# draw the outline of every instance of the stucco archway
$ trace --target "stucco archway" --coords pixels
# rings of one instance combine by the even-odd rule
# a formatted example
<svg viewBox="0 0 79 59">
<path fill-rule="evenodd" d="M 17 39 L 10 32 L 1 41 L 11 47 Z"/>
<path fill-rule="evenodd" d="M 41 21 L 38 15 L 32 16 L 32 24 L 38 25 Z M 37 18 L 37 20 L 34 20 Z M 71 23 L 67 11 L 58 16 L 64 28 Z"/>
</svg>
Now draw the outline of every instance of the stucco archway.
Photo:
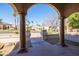
<svg viewBox="0 0 79 59">
<path fill-rule="evenodd" d="M 26 44 L 25 39 L 26 41 L 25 28 L 25 15 L 27 14 L 26 10 L 28 10 L 28 8 L 34 5 L 34 3 L 32 4 L 27 3 L 25 4 L 26 3 L 22 4 L 23 3 L 15 4 L 17 3 L 13 4 L 15 3 L 11 4 L 11 5 L 14 9 L 17 13 L 18 11 L 18 13 L 20 16 L 20 52 L 25 52 L 26 50 Z M 50 6 L 54 8 L 57 12 L 59 16 L 59 18 L 60 20 L 62 15 L 63 15 L 63 11 L 62 4 L 47 4 Z M 64 24 L 63 17 L 62 20 L 59 22 L 61 22 L 60 25 L 61 25 L 60 28 L 60 43 L 63 47 L 65 45 L 64 42 L 64 27 L 63 22 Z"/>
<path fill-rule="evenodd" d="M 49 22 L 49 23 L 52 23 L 52 24 L 56 22 L 57 23 L 59 24 L 59 20 L 60 20 L 59 18 L 60 18 L 61 15 L 60 15 L 60 13 L 56 7 L 50 4 L 43 4 L 44 3 L 34 4 L 28 8 L 26 11 L 27 12 L 27 15 L 26 16 L 27 19 L 26 20 L 32 20 L 32 21 L 35 21 L 35 18 L 37 21 L 41 21 L 39 19 L 36 19 L 36 18 L 38 18 L 38 17 L 41 18 L 42 17 L 44 21 L 43 23 L 40 24 L 45 24 L 45 23 L 47 24 L 48 22 L 47 21 L 50 21 L 50 18 L 52 22 Z M 43 17 L 41 15 L 44 14 L 44 13 L 41 12 L 44 12 L 45 11 L 45 8 L 48 8 L 50 11 L 53 11 L 51 13 L 49 11 L 45 15 L 47 15 L 47 16 L 45 16 L 43 15 Z M 41 7 L 40 8 L 38 8 L 38 10 L 36 9 L 35 8 L 36 6 L 39 7 L 40 4 L 41 6 L 43 5 L 47 7 L 43 7 L 44 9 L 43 9 Z M 31 15 L 37 15 L 41 13 L 42 13 L 40 16 L 36 16 L 36 17 L 35 16 L 32 16 L 30 18 L 27 17 Z M 59 41 L 59 29 L 58 29 L 57 36 L 58 36 L 58 41 Z M 45 26 L 43 26 L 43 25 L 41 26 L 43 29 Z M 32 13 L 33 11 L 36 11 L 35 13 Z M 53 25 L 51 25 L 51 27 L 53 27 Z M 48 16 L 51 15 L 51 17 Z M 38 22 L 38 25 L 40 22 Z M 60 27 L 56 25 L 57 27 Z M 30 15 L 28 14 L 31 13 Z M 34 19 L 31 18 L 33 17 Z M 36 14 L 37 12 L 38 14 Z M 45 18 L 47 18 L 47 20 Z M 43 11 L 40 10 L 43 10 Z M 56 28 L 55 31 L 56 31 Z M 52 14 L 54 14 L 52 15 Z M 53 18 L 55 18 L 53 19 Z M 53 21 L 55 21 L 53 22 Z M 47 30 L 47 31 L 49 31 Z M 39 11 L 38 10 L 39 10 Z M 32 12 L 31 11 L 32 11 Z M 37 11 L 38 11 L 38 12 Z M 47 22 L 47 23 L 46 23 Z M 35 25 L 34 25 L 35 26 Z M 50 25 L 49 25 L 50 26 Z M 43 27 L 42 26 L 43 26 Z M 54 34 L 53 35 L 54 35 Z"/>
<path fill-rule="evenodd" d="M 59 16 L 60 20 L 60 43 L 63 47 L 65 45 L 64 40 L 64 18 L 71 14 L 71 13 L 79 11 L 79 7 L 78 9 L 79 4 L 68 4 L 62 3 L 64 4 L 60 3 L 51 3 L 48 5 L 53 6 L 57 11 L 59 15 L 60 13 L 60 18 Z M 25 47 L 25 15 L 28 13 L 25 11 L 29 9 L 27 8 L 29 8 L 36 3 L 12 3 L 11 5 L 16 12 L 18 12 L 18 13 L 20 16 L 20 41 L 21 45 L 20 43 L 21 46 L 20 47 L 22 51 L 26 50 Z"/>
</svg>

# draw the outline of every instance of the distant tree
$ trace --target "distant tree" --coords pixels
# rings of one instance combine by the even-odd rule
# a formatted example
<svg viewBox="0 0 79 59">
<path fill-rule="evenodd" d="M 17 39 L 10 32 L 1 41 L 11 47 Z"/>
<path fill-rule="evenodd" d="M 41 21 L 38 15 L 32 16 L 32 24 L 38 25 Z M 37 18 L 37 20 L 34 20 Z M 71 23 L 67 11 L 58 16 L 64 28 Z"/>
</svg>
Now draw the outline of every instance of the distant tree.
<svg viewBox="0 0 79 59">
<path fill-rule="evenodd" d="M 68 19 L 68 26 L 74 28 L 78 28 L 79 30 L 79 13 L 75 13 L 71 15 Z"/>
<path fill-rule="evenodd" d="M 39 24 L 35 24 L 39 27 L 42 25 Z"/>
<path fill-rule="evenodd" d="M 32 25 L 31 24 L 35 22 L 28 20 L 26 20 L 26 22 L 27 30 L 31 30 L 32 29 Z"/>
<path fill-rule="evenodd" d="M 4 19 L 0 19 L 0 23 L 2 23 L 2 20 Z"/>
<path fill-rule="evenodd" d="M 34 23 L 32 20 L 31 23 Z"/>
<path fill-rule="evenodd" d="M 14 20 L 15 24 L 15 31 L 17 29 L 16 22 L 16 12 L 15 11 L 13 15 L 15 18 Z"/>
</svg>

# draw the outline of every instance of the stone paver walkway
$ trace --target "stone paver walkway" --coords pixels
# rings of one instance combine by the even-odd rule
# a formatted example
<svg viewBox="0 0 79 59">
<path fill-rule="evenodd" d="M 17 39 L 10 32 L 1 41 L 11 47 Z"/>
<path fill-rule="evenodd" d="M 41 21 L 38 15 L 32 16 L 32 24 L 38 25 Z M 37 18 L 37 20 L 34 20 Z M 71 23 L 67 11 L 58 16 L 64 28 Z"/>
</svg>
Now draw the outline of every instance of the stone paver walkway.
<svg viewBox="0 0 79 59">
<path fill-rule="evenodd" d="M 17 54 L 19 53 L 17 53 L 18 51 L 18 47 L 17 50 L 14 51 L 9 54 L 9 56 L 79 56 L 79 47 L 70 45 L 67 46 L 69 47 L 61 47 L 60 45 L 56 44 L 57 45 L 52 45 L 45 41 L 41 38 L 33 38 L 31 39 L 32 45 L 32 47 L 28 49 L 28 52 L 24 53 Z"/>
</svg>

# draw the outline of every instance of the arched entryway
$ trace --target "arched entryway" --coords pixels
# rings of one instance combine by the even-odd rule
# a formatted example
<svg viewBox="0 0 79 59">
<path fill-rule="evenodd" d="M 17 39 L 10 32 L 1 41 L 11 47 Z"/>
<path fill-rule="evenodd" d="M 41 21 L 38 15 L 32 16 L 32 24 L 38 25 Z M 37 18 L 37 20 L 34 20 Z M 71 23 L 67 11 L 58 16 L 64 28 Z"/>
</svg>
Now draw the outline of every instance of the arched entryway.
<svg viewBox="0 0 79 59">
<path fill-rule="evenodd" d="M 77 42 L 78 43 L 79 42 L 78 37 L 79 39 L 78 34 L 79 36 L 79 12 L 73 12 L 75 13 L 71 13 L 65 20 L 65 39 L 66 43 L 70 44 L 74 46 L 78 46 Z"/>
<path fill-rule="evenodd" d="M 11 4 L 15 11 L 17 11 L 19 13 L 20 16 L 20 50 L 21 52 L 25 52 L 28 49 L 26 48 L 26 41 L 25 40 L 26 40 L 26 35 L 25 35 L 26 33 L 25 33 L 25 15 L 27 15 L 27 13 L 26 10 L 28 10 L 29 7 L 32 6 L 33 4 Z M 62 12 L 63 12 L 63 9 L 61 9 L 61 4 L 47 4 L 55 8 L 55 10 L 58 12 L 58 15 L 59 15 L 59 19 L 62 19 L 60 20 L 60 35 L 59 35 L 59 38 L 60 38 L 60 44 L 61 44 L 61 46 L 65 46 L 65 44 L 64 44 L 64 25 L 63 24 L 64 24 L 64 20 L 63 19 L 64 17 L 61 16 L 64 14 Z M 54 5 L 54 6 L 51 5 Z M 61 15 L 60 15 L 61 12 Z M 58 11 L 58 10 L 60 10 Z M 55 6 L 55 7 L 54 7 Z M 56 8 L 55 7 L 56 7 Z M 60 11 L 60 12 L 59 11 Z"/>
<path fill-rule="evenodd" d="M 63 4 L 51 4 L 51 7 L 53 5 L 53 6 L 56 10 L 60 16 L 59 18 L 60 19 L 60 34 L 59 37 L 60 37 L 60 43 L 62 46 L 65 46 L 65 44 L 64 44 L 64 18 L 67 17 L 70 14 L 70 9 L 72 9 L 72 11 L 71 12 L 78 11 L 78 8 L 74 6 L 78 6 L 78 4 L 65 4 L 63 5 Z M 26 10 L 28 10 L 28 8 L 34 5 L 34 3 L 33 4 L 28 4 L 28 3 L 27 4 L 16 4 L 16 3 L 14 3 L 10 5 L 13 7 L 14 11 L 16 11 L 19 15 L 20 16 L 20 48 L 23 51 L 26 50 L 25 45 L 26 42 L 25 42 L 26 37 L 25 37 L 26 35 L 25 35 L 25 15 L 27 15 L 27 13 Z M 73 6 L 74 7 L 74 9 L 71 6 Z M 48 4 L 49 6 L 50 4 Z M 67 7 L 69 7 L 68 9 Z M 54 6 L 55 6 L 55 7 Z M 71 7 L 71 8 L 70 8 Z M 59 12 L 58 11 L 59 11 Z M 61 15 L 60 14 L 61 14 Z"/>
<path fill-rule="evenodd" d="M 4 55 L 5 54 L 10 53 L 13 48 L 14 50 L 14 47 L 17 41 L 20 41 L 18 40 L 19 38 L 19 33 L 16 37 L 15 30 L 16 32 L 15 27 L 15 21 L 17 16 L 15 17 L 13 16 L 15 15 L 13 15 L 15 11 L 14 8 L 12 8 L 10 4 L 6 3 L 1 3 L 0 6 L 0 20 L 1 18 L 0 23 L 0 48 L 2 48 L 2 51 L 0 50 L 1 53 L 0 54 Z M 11 45 L 11 47 L 10 49 L 9 45 Z M 16 13 L 17 13 L 17 12 L 16 11 Z M 17 40 L 16 41 L 16 39 L 17 39 Z M 2 43 L 2 44 L 1 45 L 1 43 Z M 7 48 L 8 48 L 8 49 L 7 50 Z M 7 46 L 7 45 L 8 45 L 8 46 Z"/>
<path fill-rule="evenodd" d="M 29 9 L 28 7 L 28 10 L 25 11 L 27 12 L 26 19 L 26 26 L 28 26 L 32 29 L 30 30 L 32 35 L 31 34 L 32 37 L 36 35 L 37 39 L 40 35 L 39 35 L 40 33 L 43 37 L 43 39 L 45 39 L 47 41 L 51 39 L 54 41 L 51 43 L 58 44 L 59 42 L 59 31 L 60 31 L 59 27 L 60 23 L 60 19 L 59 19 L 61 15 L 60 14 L 60 13 L 56 7 L 50 4 L 45 4 L 41 3 L 43 4 L 36 4 L 32 5 Z M 43 31 L 46 30 L 47 34 L 43 35 Z M 29 24 L 28 25 L 28 23 L 29 23 Z M 26 29 L 27 29 L 27 28 L 26 27 Z M 46 37 L 48 38 L 45 38 Z M 27 39 L 26 38 L 26 40 L 27 40 Z M 55 40 L 56 40 L 56 41 L 55 42 Z"/>
<path fill-rule="evenodd" d="M 37 5 L 35 3 L 24 3 L 24 4 L 20 3 L 17 4 L 17 3 L 13 3 L 11 5 L 12 6 L 14 11 L 16 11 L 18 14 L 20 18 L 19 22 L 20 21 L 20 42 L 19 43 L 20 43 L 19 48 L 20 49 L 19 52 L 27 52 L 28 48 L 26 48 L 26 44 L 27 43 L 26 40 L 28 39 L 26 38 L 26 30 L 25 30 L 25 19 L 28 19 L 24 17 L 28 15 L 28 12 L 27 12 L 29 8 L 31 8 L 33 6 Z M 59 42 L 61 46 L 66 46 L 64 41 L 64 33 L 66 32 L 64 31 L 65 28 L 64 28 L 64 20 L 65 20 L 65 18 L 67 18 L 69 15 L 72 14 L 72 13 L 77 12 L 79 11 L 79 8 L 78 8 L 79 4 L 74 4 L 72 3 L 72 4 L 51 3 L 51 4 L 46 4 L 46 5 L 49 5 L 50 7 L 53 6 L 54 8 L 58 12 L 58 15 L 61 15 L 59 16 L 60 24 L 59 25 L 61 26 L 59 28 L 60 28 L 60 31 L 59 31 L 59 39 L 61 40 Z M 59 49 L 55 51 L 58 51 L 59 53 L 61 52 L 63 54 L 62 50 L 63 48 L 61 47 L 60 50 Z M 70 49 L 69 50 L 66 50 L 70 52 L 71 51 L 72 52 Z M 57 47 L 56 49 L 60 46 Z M 53 47 L 52 50 L 50 52 L 53 50 Z M 74 49 L 73 50 L 74 51 Z M 47 16 L 46 16 L 47 17 Z M 62 48 L 62 49 L 61 48 Z M 61 51 L 60 50 L 61 50 Z M 59 51 L 60 51 L 60 52 Z M 53 53 L 53 52 L 52 52 Z"/>
</svg>

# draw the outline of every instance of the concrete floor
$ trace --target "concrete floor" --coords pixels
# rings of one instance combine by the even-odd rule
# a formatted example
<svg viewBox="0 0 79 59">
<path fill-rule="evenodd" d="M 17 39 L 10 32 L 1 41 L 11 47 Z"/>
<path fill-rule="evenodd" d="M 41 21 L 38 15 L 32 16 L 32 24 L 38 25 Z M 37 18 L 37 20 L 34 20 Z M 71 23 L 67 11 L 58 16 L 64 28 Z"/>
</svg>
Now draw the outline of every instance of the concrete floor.
<svg viewBox="0 0 79 59">
<path fill-rule="evenodd" d="M 10 53 L 9 56 L 79 56 L 79 47 L 70 45 L 67 46 L 69 47 L 61 47 L 60 45 L 56 44 L 57 45 L 52 45 L 45 41 L 41 38 L 33 38 L 31 39 L 32 45 L 32 47 L 28 49 L 28 52 L 22 53 L 18 54 L 20 53 L 16 53 L 18 52 L 18 48 Z"/>
<path fill-rule="evenodd" d="M 39 34 L 41 33 L 32 33 L 31 35 L 31 39 L 32 47 L 27 50 L 29 51 L 24 53 L 18 54 L 19 45 L 18 47 L 16 46 L 15 50 L 14 50 L 9 54 L 7 55 L 12 56 L 79 56 L 79 47 L 78 46 L 68 45 L 68 47 L 62 47 L 58 44 L 52 45 L 49 43 L 45 41 L 40 37 L 43 37 Z M 0 42 L 4 43 L 7 42 L 18 42 L 19 40 L 19 34 L 18 36 L 14 34 L 0 34 Z"/>
</svg>

